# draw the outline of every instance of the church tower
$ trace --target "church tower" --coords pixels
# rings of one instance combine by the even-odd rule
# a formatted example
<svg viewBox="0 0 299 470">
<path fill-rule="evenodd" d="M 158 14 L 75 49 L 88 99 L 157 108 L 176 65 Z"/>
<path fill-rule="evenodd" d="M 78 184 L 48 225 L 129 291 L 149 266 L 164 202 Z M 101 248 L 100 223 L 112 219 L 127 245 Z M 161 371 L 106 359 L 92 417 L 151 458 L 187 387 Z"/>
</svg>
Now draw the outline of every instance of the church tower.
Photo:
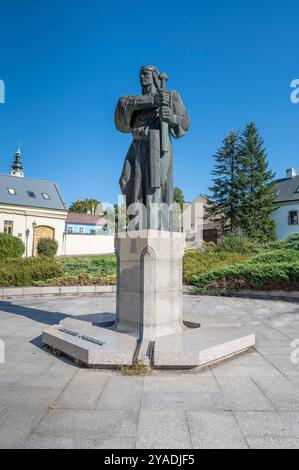
<svg viewBox="0 0 299 470">
<path fill-rule="evenodd" d="M 21 152 L 20 147 L 18 147 L 12 166 L 11 176 L 14 176 L 23 178 L 24 176 L 22 161 L 22 156 Z"/>
</svg>

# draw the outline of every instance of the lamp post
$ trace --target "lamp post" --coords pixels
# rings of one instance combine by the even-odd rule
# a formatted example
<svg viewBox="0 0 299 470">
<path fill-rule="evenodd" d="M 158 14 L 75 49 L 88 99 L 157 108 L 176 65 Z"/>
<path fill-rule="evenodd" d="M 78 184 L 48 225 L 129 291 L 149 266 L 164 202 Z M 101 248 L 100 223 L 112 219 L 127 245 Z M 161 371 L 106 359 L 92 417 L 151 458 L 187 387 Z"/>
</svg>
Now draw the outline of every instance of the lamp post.
<svg viewBox="0 0 299 470">
<path fill-rule="evenodd" d="M 34 252 L 35 244 L 35 230 L 37 225 L 35 221 L 32 223 L 33 233 L 33 240 L 32 253 L 32 257 L 35 257 L 35 250 Z"/>
<path fill-rule="evenodd" d="M 28 258 L 28 241 L 30 233 L 30 229 L 28 227 L 25 232 L 26 238 L 26 258 Z"/>
</svg>

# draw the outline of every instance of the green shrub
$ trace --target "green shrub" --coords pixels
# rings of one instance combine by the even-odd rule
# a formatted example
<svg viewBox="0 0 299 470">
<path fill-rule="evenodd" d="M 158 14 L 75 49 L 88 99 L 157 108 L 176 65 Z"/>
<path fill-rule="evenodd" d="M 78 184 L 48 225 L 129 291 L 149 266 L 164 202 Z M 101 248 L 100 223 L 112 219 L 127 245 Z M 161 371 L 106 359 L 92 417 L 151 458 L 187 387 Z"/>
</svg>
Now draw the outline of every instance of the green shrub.
<svg viewBox="0 0 299 470">
<path fill-rule="evenodd" d="M 299 233 L 295 234 L 294 234 L 287 238 L 284 242 L 286 248 L 295 250 L 299 251 Z"/>
<path fill-rule="evenodd" d="M 57 254 L 58 248 L 58 243 L 55 239 L 47 238 L 40 238 L 38 242 L 37 247 L 37 251 L 39 256 L 43 256 L 47 257 L 52 258 Z"/>
<path fill-rule="evenodd" d="M 251 261 L 241 264 L 212 271 L 208 273 L 199 274 L 193 277 L 193 283 L 201 292 L 210 288 L 221 288 L 230 284 L 234 288 L 243 287 L 247 286 L 256 289 L 262 288 L 266 284 L 270 282 L 299 281 L 299 260 L 295 260 L 291 262 L 290 261 L 266 263 L 259 262 L 255 264 Z"/>
<path fill-rule="evenodd" d="M 297 250 L 287 249 L 276 249 L 278 250 L 267 251 L 263 252 L 252 258 L 249 262 L 251 264 L 258 264 L 262 263 L 265 264 L 280 263 L 287 262 L 292 263 L 299 260 L 299 256 Z"/>
<path fill-rule="evenodd" d="M 297 233 L 290 236 L 286 239 L 281 241 L 274 242 L 267 245 L 267 248 L 273 250 L 278 249 L 276 250 L 284 249 L 288 249 L 295 250 L 299 251 L 299 233 Z"/>
<path fill-rule="evenodd" d="M 44 282 L 53 278 L 59 278 L 63 276 L 64 272 L 60 265 L 53 259 L 42 257 L 35 258 L 5 261 L 1 262 L 0 271 L 0 287 L 22 287 L 35 285 L 40 282 Z"/>
<path fill-rule="evenodd" d="M 203 251 L 205 252 L 193 249 L 189 249 L 191 250 L 186 250 L 183 265 L 183 269 L 184 283 L 188 284 L 192 283 L 193 276 L 200 273 L 206 273 L 221 267 L 230 266 L 243 262 L 253 256 L 251 253 L 218 252 L 212 249 L 211 251 Z"/>
<path fill-rule="evenodd" d="M 260 251 L 260 246 L 256 242 L 252 241 L 245 237 L 239 235 L 233 234 L 228 234 L 224 239 L 215 249 L 219 252 L 234 253 L 251 253 Z"/>
<path fill-rule="evenodd" d="M 21 258 L 24 253 L 25 249 L 24 242 L 23 244 L 22 240 L 16 237 L 2 233 L 0 233 L 0 260 L 3 260 L 13 258 Z"/>
</svg>

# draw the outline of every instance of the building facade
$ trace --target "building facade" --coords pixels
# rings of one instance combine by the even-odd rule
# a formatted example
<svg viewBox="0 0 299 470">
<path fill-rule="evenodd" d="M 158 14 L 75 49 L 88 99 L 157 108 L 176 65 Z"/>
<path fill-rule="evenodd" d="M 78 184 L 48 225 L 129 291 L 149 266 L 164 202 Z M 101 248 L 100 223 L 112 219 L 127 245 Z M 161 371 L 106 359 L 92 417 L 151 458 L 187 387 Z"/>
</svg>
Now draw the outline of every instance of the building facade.
<svg viewBox="0 0 299 470">
<path fill-rule="evenodd" d="M 275 204 L 277 209 L 272 215 L 273 220 L 275 221 L 276 227 L 277 239 L 282 240 L 295 233 L 299 233 L 299 178 L 295 169 L 288 169 L 286 173 L 286 177 L 276 181 L 276 197 Z"/>
<path fill-rule="evenodd" d="M 66 233 L 69 234 L 92 235 L 99 234 L 105 234 L 107 231 L 107 220 L 104 218 L 97 215 L 76 213 L 68 212 L 66 220 Z"/>
<path fill-rule="evenodd" d="M 67 214 L 66 207 L 63 201 L 62 195 L 56 183 L 46 181 L 36 180 L 25 178 L 24 174 L 20 149 L 18 149 L 13 162 L 11 175 L 0 174 L 0 232 L 10 234 L 21 239 L 25 246 L 25 256 L 29 257 L 37 255 L 37 245 L 40 238 L 52 238 L 57 240 L 58 244 L 58 255 L 62 255 L 64 248 L 64 240 L 65 222 Z"/>
</svg>

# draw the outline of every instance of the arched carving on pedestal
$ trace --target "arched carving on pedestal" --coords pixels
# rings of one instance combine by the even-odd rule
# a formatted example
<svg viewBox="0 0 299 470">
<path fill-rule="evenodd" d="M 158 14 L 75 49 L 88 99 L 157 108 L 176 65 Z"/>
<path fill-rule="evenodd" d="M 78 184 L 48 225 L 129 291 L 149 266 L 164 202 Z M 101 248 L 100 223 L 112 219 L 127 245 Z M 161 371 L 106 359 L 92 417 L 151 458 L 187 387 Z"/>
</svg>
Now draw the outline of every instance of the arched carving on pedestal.
<svg viewBox="0 0 299 470">
<path fill-rule="evenodd" d="M 153 248 L 148 245 L 143 249 L 141 256 L 141 283 L 142 303 L 140 311 L 140 335 L 141 339 L 148 339 L 150 340 L 155 337 L 155 333 L 153 330 L 156 324 L 156 254 Z"/>
</svg>

